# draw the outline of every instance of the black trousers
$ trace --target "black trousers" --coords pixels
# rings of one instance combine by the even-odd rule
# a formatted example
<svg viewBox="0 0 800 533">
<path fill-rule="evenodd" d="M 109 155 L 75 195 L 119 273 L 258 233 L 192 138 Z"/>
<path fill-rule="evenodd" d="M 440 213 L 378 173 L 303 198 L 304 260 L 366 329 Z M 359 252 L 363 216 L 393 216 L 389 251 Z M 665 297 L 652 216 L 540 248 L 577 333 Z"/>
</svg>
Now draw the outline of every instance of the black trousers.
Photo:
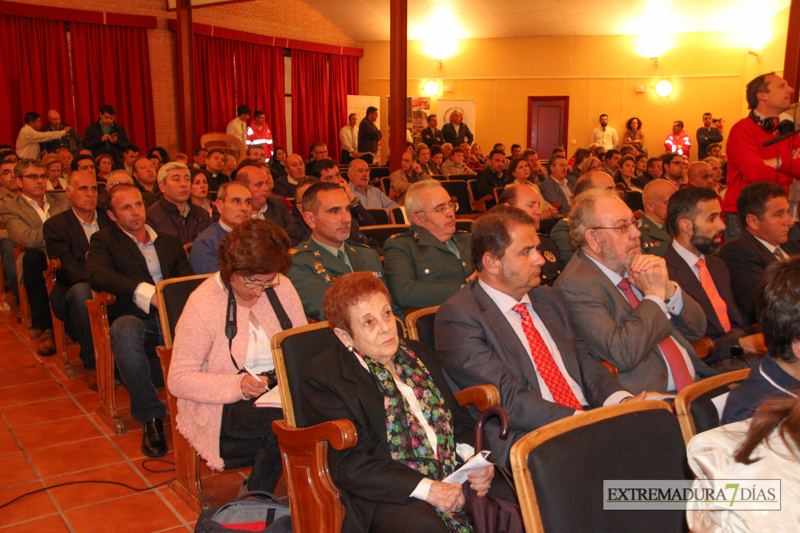
<svg viewBox="0 0 800 533">
<path fill-rule="evenodd" d="M 47 268 L 47 260 L 44 250 L 36 248 L 32 248 L 25 251 L 22 261 L 22 278 L 29 303 L 32 329 L 39 329 L 44 330 L 53 328 L 49 299 L 43 273 Z"/>
<path fill-rule="evenodd" d="M 253 407 L 254 400 L 243 400 L 223 406 L 221 426 L 221 437 L 227 437 L 243 439 L 261 439 L 247 487 L 249 491 L 258 490 L 272 492 L 282 472 L 282 462 L 277 438 L 272 429 L 272 421 L 283 419 L 282 409 Z M 228 459 L 223 456 L 223 460 Z"/>
<path fill-rule="evenodd" d="M 368 164 L 372 164 L 374 156 L 370 153 L 358 157 L 361 159 L 368 163 Z"/>
<path fill-rule="evenodd" d="M 354 159 L 350 156 L 350 152 L 349 152 L 345 150 L 341 150 L 341 164 L 348 164 Z"/>
</svg>

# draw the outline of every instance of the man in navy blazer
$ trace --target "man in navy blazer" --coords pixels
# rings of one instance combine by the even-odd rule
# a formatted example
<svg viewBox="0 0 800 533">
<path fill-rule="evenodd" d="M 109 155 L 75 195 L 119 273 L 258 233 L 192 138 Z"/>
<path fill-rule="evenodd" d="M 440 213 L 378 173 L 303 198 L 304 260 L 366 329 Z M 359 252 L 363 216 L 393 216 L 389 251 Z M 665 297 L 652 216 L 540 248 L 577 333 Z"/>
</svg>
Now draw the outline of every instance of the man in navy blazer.
<svg viewBox="0 0 800 533">
<path fill-rule="evenodd" d="M 215 204 L 221 218 L 201 233 L 193 243 L 189 256 L 189 262 L 195 274 L 207 274 L 219 272 L 218 252 L 219 243 L 239 224 L 251 218 L 251 194 L 249 188 L 237 181 L 223 183 L 219 188 Z"/>
<path fill-rule="evenodd" d="M 688 187 L 673 194 L 669 201 L 667 213 L 667 221 L 674 240 L 664 255 L 670 279 L 675 282 L 700 305 L 706 316 L 707 322 L 705 336 L 715 341 L 715 352 L 704 360 L 717 370 L 729 371 L 749 367 L 744 361 L 732 359 L 732 344 L 737 352 L 742 350 L 751 354 L 767 352 L 761 334 L 749 336 L 737 307 L 731 286 L 730 274 L 724 262 L 714 255 L 719 251 L 726 226 L 721 218 L 721 207 L 715 191 L 698 187 Z"/>
<path fill-rule="evenodd" d="M 97 183 L 93 174 L 87 171 L 74 171 L 67 177 L 66 194 L 72 208 L 51 217 L 43 225 L 43 235 L 46 253 L 50 260 L 58 259 L 62 265 L 57 274 L 57 279 L 49 298 L 53 313 L 60 320 L 64 322 L 70 337 L 80 344 L 80 356 L 86 371 L 85 376 L 86 383 L 91 390 L 97 390 L 97 383 L 94 350 L 86 300 L 92 299 L 91 288 L 86 277 L 86 255 L 89 249 L 91 236 L 102 229 L 109 227 L 111 223 L 106 214 L 97 210 Z"/>
<path fill-rule="evenodd" d="M 499 424 L 490 421 L 485 428 L 494 457 L 508 466 L 510 447 L 525 434 L 552 422 L 594 407 L 613 404 L 632 397 L 603 365 L 588 353 L 586 344 L 579 341 L 570 323 L 566 305 L 558 292 L 548 287 L 540 287 L 540 273 L 544 260 L 537 250 L 539 242 L 534 219 L 520 209 L 508 206 L 497 206 L 474 223 L 472 234 L 472 258 L 478 279 L 469 282 L 437 310 L 435 325 L 436 353 L 457 390 L 484 383 L 494 384 L 500 393 L 502 407 L 507 411 L 512 422 L 511 434 L 507 440 L 499 440 Z M 522 323 L 527 319 L 517 310 L 522 304 L 559 371 L 554 377 L 569 387 L 570 401 L 561 403 L 551 374 L 545 376 L 548 361 L 532 356 L 532 345 Z"/>
<path fill-rule="evenodd" d="M 737 215 L 743 231 L 739 236 L 730 240 L 721 248 L 720 257 L 727 265 L 731 274 L 734 295 L 745 324 L 750 325 L 756 322 L 755 313 L 756 290 L 766 267 L 779 260 L 783 261 L 794 255 L 800 254 L 800 245 L 787 239 L 789 232 L 794 223 L 792 218 L 786 190 L 781 186 L 773 182 L 760 181 L 751 184 L 743 188 L 737 201 Z"/>
</svg>

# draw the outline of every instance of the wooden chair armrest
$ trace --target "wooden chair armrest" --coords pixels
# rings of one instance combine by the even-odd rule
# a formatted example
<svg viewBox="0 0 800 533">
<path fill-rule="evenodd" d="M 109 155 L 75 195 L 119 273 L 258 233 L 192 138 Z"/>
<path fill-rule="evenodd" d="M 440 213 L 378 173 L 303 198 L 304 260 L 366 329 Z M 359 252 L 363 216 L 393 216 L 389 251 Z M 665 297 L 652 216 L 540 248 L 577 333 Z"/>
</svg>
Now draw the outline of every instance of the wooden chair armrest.
<svg viewBox="0 0 800 533">
<path fill-rule="evenodd" d="M 618 369 L 611 363 L 607 361 L 603 360 L 602 359 L 601 364 L 616 378 L 617 378 L 619 373 Z"/>
<path fill-rule="evenodd" d="M 460 405 L 465 406 L 470 404 L 474 405 L 477 410 L 482 411 L 492 406 L 496 406 L 500 404 L 500 397 L 498 389 L 494 385 L 488 384 L 473 386 L 455 393 L 455 396 Z"/>
<path fill-rule="evenodd" d="M 714 353 L 715 348 L 715 344 L 713 340 L 707 337 L 704 337 L 696 341 L 691 344 L 697 355 L 701 359 L 705 358 Z"/>
<path fill-rule="evenodd" d="M 273 429 L 281 444 L 282 448 L 297 450 L 306 448 L 310 451 L 314 449 L 317 443 L 326 441 L 337 450 L 349 449 L 356 445 L 358 438 L 354 424 L 348 420 L 334 420 L 306 428 L 300 428 L 292 427 L 282 420 L 272 421 Z"/>
</svg>

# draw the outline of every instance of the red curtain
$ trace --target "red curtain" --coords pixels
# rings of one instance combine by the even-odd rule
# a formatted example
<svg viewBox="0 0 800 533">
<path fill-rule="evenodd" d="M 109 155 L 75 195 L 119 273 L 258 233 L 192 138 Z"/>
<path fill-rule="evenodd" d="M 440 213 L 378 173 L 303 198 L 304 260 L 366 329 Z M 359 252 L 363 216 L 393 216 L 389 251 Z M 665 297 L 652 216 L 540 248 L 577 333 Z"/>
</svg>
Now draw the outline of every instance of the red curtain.
<svg viewBox="0 0 800 533">
<path fill-rule="evenodd" d="M 75 104 L 80 135 L 90 123 L 98 121 L 100 107 L 105 104 L 112 104 L 116 111 L 116 122 L 126 129 L 130 141 L 143 151 L 156 146 L 155 127 L 149 54 L 146 29 L 119 26 L 77 23 L 71 23 L 72 55 L 75 90 Z"/>
<path fill-rule="evenodd" d="M 286 147 L 286 125 L 284 71 L 284 54 L 282 48 L 237 41 L 232 41 L 236 60 L 236 92 L 238 105 L 247 104 L 253 112 L 260 110 L 264 112 L 266 117 L 266 123 L 270 126 L 275 146 Z"/>
<path fill-rule="evenodd" d="M 293 135 L 293 152 L 300 155 L 305 159 L 309 157 L 309 149 L 314 142 L 323 141 L 329 145 L 329 154 L 336 157 L 331 151 L 333 147 L 338 145 L 338 140 L 330 138 L 331 130 L 330 126 L 328 68 L 327 54 L 318 53 L 299 50 L 292 50 L 292 113 Z"/>
<path fill-rule="evenodd" d="M 235 117 L 236 103 L 234 69 L 234 52 L 233 41 L 209 37 L 195 34 L 194 39 L 194 61 L 196 126 L 198 135 L 213 132 L 225 132 L 228 122 Z"/>
<path fill-rule="evenodd" d="M 41 114 L 46 126 L 46 113 L 50 108 L 60 112 L 63 122 L 75 126 L 75 115 L 73 105 L 73 93 L 70 78 L 67 36 L 63 22 L 11 16 L 0 15 L 0 98 L 0 143 L 15 146 L 17 136 L 24 123 L 23 117 L 26 112 L 34 111 Z"/>
<path fill-rule="evenodd" d="M 338 131 L 347 124 L 347 95 L 358 95 L 358 58 L 354 56 L 328 55 L 330 74 L 330 108 L 328 140 L 329 154 L 338 161 L 341 155 L 341 148 L 339 144 Z"/>
</svg>

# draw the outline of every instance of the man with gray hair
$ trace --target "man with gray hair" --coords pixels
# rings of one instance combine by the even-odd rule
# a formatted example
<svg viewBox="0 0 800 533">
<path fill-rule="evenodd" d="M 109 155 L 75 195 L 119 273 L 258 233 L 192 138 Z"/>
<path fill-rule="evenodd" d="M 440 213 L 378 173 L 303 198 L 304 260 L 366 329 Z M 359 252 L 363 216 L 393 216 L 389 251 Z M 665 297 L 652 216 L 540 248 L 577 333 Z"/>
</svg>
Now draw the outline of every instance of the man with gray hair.
<svg viewBox="0 0 800 533">
<path fill-rule="evenodd" d="M 634 394 L 646 391 L 665 393 L 679 391 L 698 380 L 716 373 L 698 358 L 690 343 L 701 338 L 705 332 L 706 318 L 699 304 L 669 279 L 664 258 L 642 254 L 639 242 L 639 232 L 632 212 L 618 196 L 601 191 L 587 191 L 577 198 L 569 218 L 570 236 L 578 250 L 555 284 L 568 306 L 571 320 L 579 339 L 585 341 L 593 355 L 617 366 L 619 382 Z"/>
<path fill-rule="evenodd" d="M 428 180 L 433 179 L 420 166 L 412 153 L 407 151 L 401 154 L 401 167 L 390 175 L 390 180 L 391 184 L 389 197 L 395 200 L 399 205 L 404 205 L 407 191 L 411 185 L 422 180 Z"/>
<path fill-rule="evenodd" d="M 189 201 L 191 190 L 191 180 L 189 168 L 184 163 L 170 162 L 160 168 L 157 177 L 159 190 L 164 194 L 157 202 L 146 210 L 148 224 L 159 234 L 168 234 L 179 238 L 184 245 L 193 242 L 198 235 L 211 225 L 210 216 L 205 209 L 199 208 Z"/>
<path fill-rule="evenodd" d="M 384 247 L 384 261 L 388 285 L 394 301 L 403 309 L 428 307 L 442 304 L 465 284 L 472 273 L 470 238 L 468 233 L 456 230 L 455 215 L 458 207 L 444 188 L 436 180 L 423 180 L 410 186 L 406 194 L 406 214 L 411 223 L 410 231 L 389 238 Z"/>
</svg>

